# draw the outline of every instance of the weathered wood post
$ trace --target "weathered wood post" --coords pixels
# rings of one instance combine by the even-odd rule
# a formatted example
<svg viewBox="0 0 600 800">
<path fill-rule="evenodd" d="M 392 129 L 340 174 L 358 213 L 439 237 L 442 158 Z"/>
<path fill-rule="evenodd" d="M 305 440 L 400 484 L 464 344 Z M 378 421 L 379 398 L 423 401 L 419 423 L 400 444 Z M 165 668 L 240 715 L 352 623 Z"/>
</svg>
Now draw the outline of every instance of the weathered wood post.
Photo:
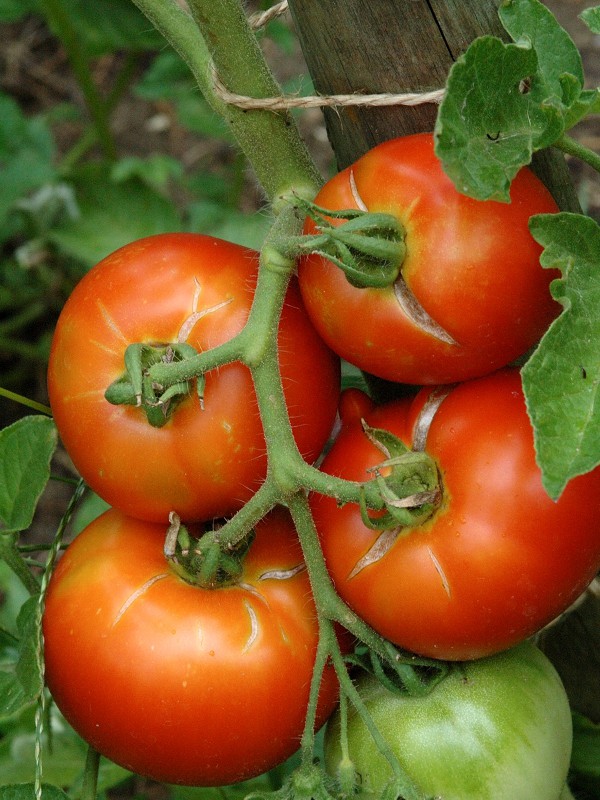
<svg viewBox="0 0 600 800">
<path fill-rule="evenodd" d="M 321 94 L 425 92 L 442 87 L 452 63 L 477 36 L 490 34 L 507 39 L 497 15 L 499 0 L 288 0 L 309 70 L 317 90 Z M 433 129 L 437 108 L 434 103 L 414 106 L 359 107 L 324 109 L 326 125 L 339 168 L 345 167 L 377 143 L 393 137 Z M 550 188 L 561 207 L 566 210 L 578 210 L 578 203 L 563 157 L 558 153 L 547 153 L 536 159 L 535 168 Z"/>
</svg>

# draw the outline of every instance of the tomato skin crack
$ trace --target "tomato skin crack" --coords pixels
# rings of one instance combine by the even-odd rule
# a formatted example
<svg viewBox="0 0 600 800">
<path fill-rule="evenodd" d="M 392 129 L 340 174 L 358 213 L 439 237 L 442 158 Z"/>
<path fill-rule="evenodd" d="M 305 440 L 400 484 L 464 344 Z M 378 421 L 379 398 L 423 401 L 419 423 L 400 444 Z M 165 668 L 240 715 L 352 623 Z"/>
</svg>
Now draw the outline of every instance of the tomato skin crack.
<svg viewBox="0 0 600 800">
<path fill-rule="evenodd" d="M 376 563 L 382 559 L 394 545 L 398 536 L 401 531 L 401 527 L 385 530 L 384 529 L 371 547 L 358 561 L 348 576 L 348 580 L 352 579 L 364 569 L 372 564 Z"/>
<path fill-rule="evenodd" d="M 402 276 L 403 275 L 399 275 L 394 284 L 394 291 L 396 299 L 400 307 L 408 319 L 412 322 L 422 331 L 430 335 L 439 341 L 444 342 L 450 345 L 457 346 L 458 342 L 440 325 L 430 316 L 410 289 Z"/>
</svg>

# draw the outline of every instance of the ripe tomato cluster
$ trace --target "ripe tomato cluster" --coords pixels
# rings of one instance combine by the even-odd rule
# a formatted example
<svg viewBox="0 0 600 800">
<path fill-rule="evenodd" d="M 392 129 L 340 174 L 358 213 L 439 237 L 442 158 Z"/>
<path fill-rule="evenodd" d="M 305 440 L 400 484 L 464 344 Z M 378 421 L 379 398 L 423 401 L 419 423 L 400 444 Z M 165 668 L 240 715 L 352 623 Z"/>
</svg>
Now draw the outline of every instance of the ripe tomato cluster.
<svg viewBox="0 0 600 800">
<path fill-rule="evenodd" d="M 66 450 L 89 486 L 114 507 L 78 535 L 61 560 L 49 586 L 44 617 L 46 680 L 65 718 L 98 751 L 131 770 L 164 782 L 219 786 L 253 777 L 279 764 L 297 749 L 303 728 L 319 631 L 300 545 L 287 512 L 277 509 L 257 526 L 256 536 L 237 581 L 216 591 L 191 585 L 170 568 L 162 552 L 169 515 L 174 510 L 198 537 L 202 531 L 192 523 L 233 514 L 263 482 L 267 466 L 265 442 L 251 375 L 243 363 L 231 362 L 206 374 L 202 398 L 193 385 L 186 388 L 176 409 L 160 426 L 151 426 L 139 404 L 111 404 L 104 395 L 107 387 L 123 376 L 127 346 L 141 342 L 168 354 L 184 343 L 200 353 L 230 340 L 243 328 L 250 310 L 257 278 L 258 253 L 209 236 L 173 233 L 136 241 L 105 258 L 80 281 L 62 311 L 53 340 L 47 379 L 52 411 Z M 304 312 L 295 280 L 291 280 L 278 329 L 280 373 L 296 444 L 307 462 L 318 457 L 333 427 L 339 392 L 339 360 L 321 341 Z M 337 702 L 337 682 L 331 667 L 323 676 L 317 722 L 321 726 Z"/>
<path fill-rule="evenodd" d="M 365 481 L 393 467 L 377 467 L 390 456 L 367 430 L 383 429 L 396 435 L 410 450 L 425 451 L 435 460 L 441 484 L 437 507 L 425 522 L 414 526 L 368 524 L 358 505 L 339 506 L 334 498 L 314 496 L 312 506 L 327 565 L 340 595 L 383 636 L 406 649 L 438 659 L 474 659 L 511 647 L 540 629 L 574 600 L 600 569 L 600 470 L 574 479 L 556 503 L 550 499 L 543 488 L 518 370 L 505 367 L 537 341 L 559 311 L 548 286 L 557 274 L 540 266 L 540 249 L 527 230 L 530 215 L 558 210 L 548 191 L 532 172 L 523 168 L 511 186 L 511 204 L 477 201 L 459 194 L 435 158 L 432 135 L 418 134 L 380 144 L 328 182 L 314 202 L 335 211 L 345 208 L 385 211 L 397 216 L 405 230 L 406 256 L 393 287 L 357 289 L 336 266 L 317 253 L 304 258 L 298 271 L 302 295 L 313 324 L 333 349 L 350 362 L 379 377 L 424 386 L 414 398 L 376 407 L 366 397 L 344 396 L 341 406 L 341 431 L 322 465 L 323 471 L 354 481 Z"/>
<path fill-rule="evenodd" d="M 396 216 L 404 228 L 406 256 L 393 286 L 360 289 L 320 253 L 302 258 L 287 291 L 277 333 L 279 370 L 295 443 L 304 460 L 313 464 L 322 452 L 339 413 L 340 428 L 319 469 L 356 487 L 376 479 L 388 511 L 369 511 L 361 500 L 341 505 L 335 497 L 312 494 L 310 502 L 327 569 L 341 598 L 383 638 L 422 656 L 451 661 L 470 661 L 512 650 L 561 612 L 578 596 L 600 568 L 600 469 L 572 481 L 556 503 L 543 489 L 518 370 L 507 365 L 538 341 L 559 310 L 548 290 L 554 274 L 539 265 L 540 250 L 526 228 L 531 214 L 556 211 L 554 201 L 532 172 L 523 169 L 513 184 L 511 204 L 481 203 L 458 195 L 434 158 L 432 136 L 420 135 L 382 144 L 328 182 L 316 200 L 320 207 L 383 212 Z M 193 585 L 164 558 L 164 537 L 170 514 L 175 511 L 196 537 L 215 519 L 233 515 L 257 492 L 268 472 L 264 426 L 250 371 L 228 346 L 244 328 L 251 312 L 259 265 L 258 253 L 206 236 L 174 233 L 136 241 L 103 260 L 83 278 L 62 311 L 52 345 L 48 382 L 52 410 L 65 447 L 87 484 L 114 507 L 75 538 L 50 581 L 44 618 L 46 679 L 61 711 L 77 731 L 99 751 L 127 768 L 164 782 L 217 786 L 250 778 L 278 764 L 297 749 L 302 732 L 319 634 L 315 602 L 296 533 L 286 510 L 277 507 L 259 523 L 238 576 L 215 589 Z M 340 394 L 339 357 L 380 378 L 417 386 L 403 399 L 379 406 L 357 389 Z M 518 649 L 480 675 L 536 671 L 541 654 Z M 336 707 L 339 683 L 330 664 L 322 679 L 315 724 L 322 725 Z M 189 370 L 169 393 L 150 376 L 152 366 L 188 360 Z M 421 501 L 410 466 L 413 453 L 426 454 L 437 482 Z M 541 680 L 564 714 L 566 701 L 548 664 Z M 562 760 L 556 776 L 534 800 L 555 800 L 567 770 Z M 210 351 L 227 355 L 198 378 L 194 358 Z M 565 722 L 560 743 L 543 737 L 539 751 L 568 750 Z M 412 524 L 396 512 L 410 505 L 428 509 Z M 490 697 L 484 687 L 470 700 L 478 710 Z M 328 759 L 335 773 L 338 754 L 330 745 Z M 468 675 L 475 683 L 479 668 L 474 661 Z M 507 721 L 497 727 L 506 737 Z"/>
</svg>

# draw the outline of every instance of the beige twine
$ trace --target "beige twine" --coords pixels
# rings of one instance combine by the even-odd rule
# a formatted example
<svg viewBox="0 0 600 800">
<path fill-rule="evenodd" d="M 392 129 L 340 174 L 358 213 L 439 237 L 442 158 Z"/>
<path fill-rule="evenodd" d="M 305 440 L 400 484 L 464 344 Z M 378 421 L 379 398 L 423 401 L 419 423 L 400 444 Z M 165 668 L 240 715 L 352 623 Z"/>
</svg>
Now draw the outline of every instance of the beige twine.
<svg viewBox="0 0 600 800">
<path fill-rule="evenodd" d="M 235 106 L 243 110 L 266 110 L 275 111 L 297 109 L 358 106 L 381 107 L 398 105 L 413 106 L 428 103 L 441 103 L 446 90 L 441 89 L 424 92 L 356 94 L 296 96 L 282 95 L 277 97 L 255 98 L 231 92 L 223 85 L 213 66 L 212 75 L 215 92 L 224 103 Z M 288 0 L 283 0 L 263 12 L 259 12 L 249 17 L 249 25 L 256 30 L 262 28 L 273 19 L 286 13 L 288 9 Z"/>
</svg>

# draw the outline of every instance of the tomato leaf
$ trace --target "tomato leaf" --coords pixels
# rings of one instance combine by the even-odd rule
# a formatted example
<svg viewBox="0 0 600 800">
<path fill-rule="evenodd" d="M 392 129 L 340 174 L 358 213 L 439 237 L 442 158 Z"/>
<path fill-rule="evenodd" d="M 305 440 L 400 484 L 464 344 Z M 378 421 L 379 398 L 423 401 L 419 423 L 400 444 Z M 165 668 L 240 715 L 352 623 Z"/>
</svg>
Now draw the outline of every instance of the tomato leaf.
<svg viewBox="0 0 600 800">
<path fill-rule="evenodd" d="M 482 37 L 474 41 L 453 66 L 448 77 L 446 95 L 440 107 L 436 127 L 436 152 L 458 190 L 478 199 L 494 199 L 508 202 L 510 182 L 521 167 L 530 163 L 533 152 L 553 144 L 564 131 L 596 108 L 598 92 L 583 90 L 584 80 L 582 60 L 575 44 L 548 9 L 538 0 L 503 0 L 499 12 L 502 24 L 514 40 L 514 44 L 505 44 L 494 37 Z"/>
<path fill-rule="evenodd" d="M 17 620 L 19 632 L 19 655 L 15 667 L 16 674 L 25 692 L 27 698 L 36 699 L 43 690 L 42 665 L 41 618 L 41 605 L 37 596 L 33 596 L 25 602 L 20 611 Z"/>
<path fill-rule="evenodd" d="M 569 480 L 574 476 L 588 472 L 600 463 L 600 416 L 598 409 L 600 374 L 600 352 L 597 347 L 600 336 L 600 277 L 598 271 L 600 260 L 600 227 L 592 218 L 564 212 L 553 215 L 532 216 L 530 227 L 533 236 L 544 248 L 540 261 L 545 268 L 561 269 L 562 277 L 551 284 L 552 295 L 565 307 L 563 313 L 554 321 L 522 371 L 523 385 L 529 412 L 534 428 L 536 451 L 545 488 L 552 498 L 558 498 Z"/>
<path fill-rule="evenodd" d="M 436 153 L 459 191 L 479 199 L 509 200 L 510 183 L 520 168 L 530 162 L 533 152 L 552 143 L 564 130 L 559 108 L 551 103 L 540 103 L 538 92 L 522 90 L 538 71 L 537 55 L 529 43 L 505 44 L 493 37 L 487 36 L 474 41 L 465 54 L 456 61 L 449 73 L 446 96 L 440 107 L 436 124 Z"/>
<path fill-rule="evenodd" d="M 506 0 L 501 5 L 498 13 L 503 26 L 515 42 L 524 39 L 529 40 L 537 55 L 539 71 L 546 97 L 553 95 L 562 102 L 570 98 L 564 96 L 565 88 L 564 79 L 565 75 L 574 77 L 581 90 L 584 80 L 582 60 L 579 51 L 569 35 L 558 23 L 551 11 L 538 0 Z"/>
<path fill-rule="evenodd" d="M 579 17 L 588 27 L 594 34 L 600 34 L 600 5 L 595 7 L 589 8 L 582 11 Z"/>
<path fill-rule="evenodd" d="M 50 475 L 50 462 L 57 443 L 57 433 L 53 421 L 43 416 L 29 416 L 0 431 L 0 526 L 2 534 L 26 530 L 31 524 L 37 503 Z"/>
</svg>

